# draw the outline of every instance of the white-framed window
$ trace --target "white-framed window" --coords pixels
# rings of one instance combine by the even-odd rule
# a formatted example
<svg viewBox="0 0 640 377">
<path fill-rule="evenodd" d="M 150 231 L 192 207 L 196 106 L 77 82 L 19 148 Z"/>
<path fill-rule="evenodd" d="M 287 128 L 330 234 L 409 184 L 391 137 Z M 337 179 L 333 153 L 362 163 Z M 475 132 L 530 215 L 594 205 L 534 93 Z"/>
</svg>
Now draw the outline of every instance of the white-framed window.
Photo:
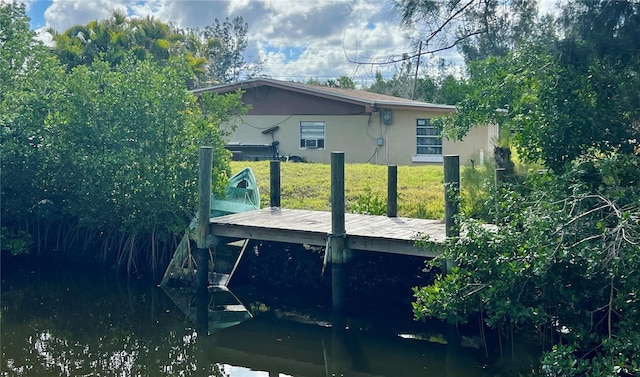
<svg viewBox="0 0 640 377">
<path fill-rule="evenodd" d="M 300 121 L 300 149 L 325 149 L 325 121 Z"/>
<path fill-rule="evenodd" d="M 430 119 L 417 119 L 416 124 L 416 154 L 413 159 L 414 162 L 442 162 L 442 138 L 440 130 L 432 125 Z"/>
</svg>

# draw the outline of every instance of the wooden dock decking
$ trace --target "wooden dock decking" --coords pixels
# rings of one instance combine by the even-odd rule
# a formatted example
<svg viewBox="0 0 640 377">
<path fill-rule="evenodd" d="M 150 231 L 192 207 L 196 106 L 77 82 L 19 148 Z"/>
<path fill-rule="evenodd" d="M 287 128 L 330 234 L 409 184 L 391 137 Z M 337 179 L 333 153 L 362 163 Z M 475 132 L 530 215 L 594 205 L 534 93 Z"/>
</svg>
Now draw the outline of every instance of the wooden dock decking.
<svg viewBox="0 0 640 377">
<path fill-rule="evenodd" d="M 209 231 L 213 236 L 235 238 L 245 238 L 259 240 L 325 246 L 331 230 L 331 212 L 287 209 L 272 207 L 259 210 L 211 218 Z M 434 251 L 415 247 L 414 242 L 420 234 L 429 236 L 429 240 L 438 243 L 444 243 L 446 237 L 444 221 L 412 218 L 379 216 L 345 213 L 346 247 L 350 249 L 434 258 L 438 254 Z"/>
</svg>

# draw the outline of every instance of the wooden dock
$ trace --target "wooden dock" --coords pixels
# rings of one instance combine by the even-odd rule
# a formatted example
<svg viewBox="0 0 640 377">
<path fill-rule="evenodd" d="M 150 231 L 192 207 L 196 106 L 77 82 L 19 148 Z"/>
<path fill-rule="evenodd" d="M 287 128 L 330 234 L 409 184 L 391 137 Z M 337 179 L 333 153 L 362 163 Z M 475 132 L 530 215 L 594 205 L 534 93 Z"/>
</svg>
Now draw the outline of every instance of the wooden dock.
<svg viewBox="0 0 640 377">
<path fill-rule="evenodd" d="M 357 250 L 433 258 L 437 256 L 446 239 L 458 234 L 453 219 L 458 210 L 457 194 L 459 190 L 459 156 L 451 155 L 444 156 L 445 221 L 397 217 L 397 170 L 395 166 L 388 166 L 388 195 L 387 216 L 375 216 L 346 213 L 344 191 L 344 152 L 339 151 L 331 152 L 331 212 L 285 209 L 280 207 L 280 160 L 271 161 L 270 184 L 270 208 L 210 218 L 211 177 L 213 152 L 211 147 L 201 147 L 199 165 L 199 200 L 198 221 L 197 256 L 196 289 L 201 295 L 207 291 L 209 272 L 210 248 L 214 249 L 214 260 L 217 247 L 232 241 L 246 239 L 292 243 L 326 247 L 323 268 L 329 267 L 331 272 L 332 306 L 337 313 L 343 311 L 347 305 L 346 298 L 348 265 L 351 259 L 351 250 Z M 416 247 L 416 241 L 427 238 L 435 247 Z M 447 269 L 452 265 L 451 260 L 444 264 Z"/>
<path fill-rule="evenodd" d="M 219 217 L 211 218 L 209 231 L 212 236 L 243 239 L 244 238 L 259 240 L 314 245 L 312 246 L 326 246 L 331 230 L 331 212 L 287 209 L 272 207 L 259 210 Z M 428 235 L 430 241 L 443 244 L 446 238 L 445 221 L 412 218 L 379 216 L 345 213 L 345 247 L 349 249 L 433 258 L 437 254 L 435 250 L 428 250 L 414 246 L 415 240 Z"/>
</svg>

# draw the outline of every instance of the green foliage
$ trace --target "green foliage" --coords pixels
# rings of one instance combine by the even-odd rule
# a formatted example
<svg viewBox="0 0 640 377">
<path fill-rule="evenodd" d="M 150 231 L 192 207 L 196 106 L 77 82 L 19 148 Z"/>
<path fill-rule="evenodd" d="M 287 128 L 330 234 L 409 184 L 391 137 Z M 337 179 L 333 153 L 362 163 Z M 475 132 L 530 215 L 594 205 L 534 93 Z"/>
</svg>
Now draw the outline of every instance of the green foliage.
<svg viewBox="0 0 640 377">
<path fill-rule="evenodd" d="M 261 68 L 260 64 L 251 65 L 244 61 L 243 53 L 247 46 L 248 25 L 239 17 L 221 22 L 216 19 L 203 30 L 197 29 L 179 29 L 151 17 L 141 19 L 129 18 L 115 10 L 110 18 L 99 21 L 93 21 L 85 25 L 75 25 L 61 33 L 53 29 L 49 30 L 55 44 L 52 51 L 69 70 L 81 65 L 90 65 L 96 61 L 107 61 L 113 68 L 131 56 L 138 60 L 153 60 L 161 66 L 167 65 L 172 58 L 184 59 L 187 75 L 184 80 L 190 88 L 237 81 L 241 74 L 257 74 Z"/>
<path fill-rule="evenodd" d="M 417 318 L 432 317 L 463 322 L 478 314 L 484 324 L 507 336 L 523 328 L 537 328 L 556 345 L 543 358 L 542 373 L 553 376 L 638 375 L 640 302 L 636 293 L 640 280 L 636 271 L 640 262 L 640 192 L 638 180 L 640 99 L 637 95 L 640 66 L 637 32 L 640 21 L 640 5 L 635 1 L 600 1 L 578 0 L 568 2 L 557 21 L 550 15 L 533 23 L 533 2 L 509 2 L 510 12 L 498 13 L 498 2 L 483 2 L 484 7 L 473 7 L 476 1 L 450 3 L 399 1 L 402 19 L 407 26 L 421 25 L 426 20 L 440 20 L 433 26 L 438 33 L 445 32 L 463 15 L 472 27 L 458 34 L 468 62 L 466 97 L 459 103 L 457 112 L 438 121 L 448 138 L 461 139 L 473 125 L 492 123 L 509 133 L 520 158 L 529 163 L 543 163 L 550 173 L 532 175 L 518 185 L 504 185 L 495 198 L 498 227 L 493 230 L 471 219 L 459 218 L 467 235 L 451 239 L 435 266 L 452 259 L 457 267 L 437 279 L 433 286 L 416 288 L 414 311 Z M 464 195 L 475 200 L 483 195 L 480 176 L 470 176 L 475 188 Z M 463 40 L 477 31 L 483 34 Z M 508 19 L 517 13 L 525 18 Z"/>
<path fill-rule="evenodd" d="M 314 78 L 307 80 L 306 84 L 311 85 L 332 87 L 335 88 L 351 89 L 355 89 L 355 84 L 351 78 L 343 75 L 336 79 L 319 80 Z"/>
<path fill-rule="evenodd" d="M 386 199 L 380 197 L 379 195 L 372 193 L 371 187 L 367 185 L 364 189 L 364 193 L 359 195 L 355 201 L 351 205 L 351 211 L 354 213 L 374 215 L 382 215 L 386 214 L 387 210 L 387 204 Z"/>
<path fill-rule="evenodd" d="M 629 142 L 637 133 L 633 125 L 633 119 L 638 116 L 638 111 L 629 109 L 611 110 L 617 108 L 616 95 L 622 93 L 615 88 L 623 82 L 595 66 L 585 70 L 564 65 L 544 47 L 532 45 L 499 58 L 492 58 L 469 65 L 470 74 L 473 79 L 469 81 L 468 96 L 459 105 L 457 113 L 441 119 L 446 136 L 455 139 L 461 139 L 472 125 L 489 123 L 500 124 L 502 128 L 515 131 L 515 144 L 518 154 L 527 162 L 541 161 L 549 168 L 562 172 L 567 164 L 591 147 L 605 152 L 617 149 L 627 153 L 634 148 Z"/>
<path fill-rule="evenodd" d="M 404 216 L 414 218 L 435 219 L 439 219 L 443 218 L 444 214 L 444 206 L 442 201 L 431 201 L 427 200 L 425 201 L 419 200 L 417 201 L 411 201 L 408 203 L 403 203 L 401 207 L 399 205 L 399 214 L 401 209 Z"/>
<path fill-rule="evenodd" d="M 495 206 L 494 202 L 495 182 L 495 170 L 492 164 L 486 163 L 481 167 L 472 166 L 466 167 L 461 170 L 461 209 L 466 217 L 482 220 L 490 223 L 493 219 L 493 211 L 490 210 Z"/>
<path fill-rule="evenodd" d="M 441 166 L 430 165 L 426 166 L 398 166 L 398 216 L 436 219 L 444 217 L 444 204 L 442 183 L 443 171 Z M 281 204 L 283 208 L 318 210 L 330 211 L 330 164 L 286 162 L 281 164 Z M 380 204 L 387 184 L 387 167 L 382 165 L 364 164 L 345 164 L 345 206 L 347 211 L 353 211 L 353 205 L 366 191 L 368 186 L 371 190 L 371 197 L 367 194 L 364 201 L 377 197 Z M 232 161 L 230 164 L 233 172 L 238 171 L 247 166 L 251 167 L 258 182 L 262 203 L 269 203 L 269 161 Z"/>
<path fill-rule="evenodd" d="M 465 98 L 465 80 L 446 73 L 445 63 L 441 63 L 440 72 L 437 74 L 427 74 L 416 78 L 415 73 L 415 68 L 410 61 L 405 61 L 400 69 L 390 78 L 385 80 L 380 72 L 376 72 L 375 77 L 375 81 L 367 90 L 372 92 L 434 103 L 449 104 L 454 105 Z"/>
<path fill-rule="evenodd" d="M 203 99 L 204 114 L 194 97 L 185 92 L 181 61 L 172 62 L 161 68 L 153 62 L 126 59 L 113 70 L 107 64 L 98 62 L 89 67 L 76 67 L 67 78 L 68 112 L 59 114 L 64 127 L 59 130 L 60 161 L 54 161 L 53 168 L 58 169 L 58 162 L 67 167 L 57 178 L 56 192 L 65 192 L 68 212 L 83 226 L 110 234 L 121 233 L 166 243 L 172 235 L 183 230 L 196 209 L 197 179 L 197 148 L 202 145 L 212 145 L 216 151 L 213 175 L 214 187 L 223 187 L 228 173 L 228 152 L 224 149 L 220 124 L 222 118 L 241 108 L 237 95 L 222 99 L 215 97 Z M 126 252 L 135 253 L 133 238 Z M 152 251 L 158 247 L 152 244 Z"/>
<path fill-rule="evenodd" d="M 406 62 L 398 72 L 396 72 L 392 78 L 385 80 L 381 72 L 377 71 L 375 75 L 375 82 L 366 90 L 372 92 L 394 96 L 404 98 L 413 98 L 413 82 L 414 74 L 411 70 L 411 62 Z"/>
<path fill-rule="evenodd" d="M 16 233 L 13 230 L 3 226 L 0 229 L 0 246 L 2 251 L 8 251 L 13 255 L 24 254 L 29 252 L 29 248 L 32 243 L 31 235 L 26 232 L 21 230 Z"/>
<path fill-rule="evenodd" d="M 30 29 L 24 6 L 16 3 L 0 4 L 0 93 L 0 179 L 2 190 L 2 213 L 1 217 L 3 225 L 11 223 L 17 227 L 27 229 L 29 220 L 41 208 L 37 205 L 47 194 L 47 185 L 41 184 L 42 175 L 46 173 L 46 161 L 52 157 L 49 140 L 54 131 L 45 125 L 56 117 L 52 110 L 64 96 L 62 88 L 62 77 L 63 71 L 44 46 L 34 39 L 34 34 Z"/>
<path fill-rule="evenodd" d="M 91 21 L 86 25 L 75 25 L 61 33 L 50 29 L 55 44 L 52 51 L 69 70 L 81 65 L 90 65 L 96 61 L 107 61 L 114 67 L 122 62 L 129 53 L 140 60 L 151 59 L 162 65 L 167 63 L 171 54 L 170 49 L 176 49 L 181 36 L 173 32 L 169 25 L 150 17 L 142 19 L 129 19 L 123 14 L 115 10 L 109 19 Z"/>
<path fill-rule="evenodd" d="M 248 45 L 248 24 L 240 17 L 235 17 L 231 19 L 227 18 L 222 22 L 217 19 L 211 24 L 202 29 L 197 28 L 182 30 L 177 30 L 179 34 L 185 36 L 185 47 L 187 52 L 196 58 L 201 58 L 206 61 L 202 66 L 202 71 L 193 87 L 202 87 L 208 85 L 233 82 L 238 81 L 241 76 L 252 77 L 259 75 L 262 68 L 262 62 L 247 62 L 244 57 L 244 53 Z"/>
<path fill-rule="evenodd" d="M 631 153 L 638 147 L 638 120 L 640 116 L 640 100 L 637 95 L 640 73 L 638 41 L 635 37 L 640 20 L 640 4 L 633 1 L 576 1 L 564 8 L 558 24 L 545 19 L 537 23 L 541 32 L 526 35 L 511 52 L 468 63 L 467 97 L 459 104 L 458 112 L 442 119 L 445 135 L 458 140 L 474 125 L 490 123 L 499 124 L 505 129 L 515 133 L 514 141 L 519 155 L 527 162 L 543 162 L 545 166 L 561 173 L 576 158 L 592 148 L 605 153 L 616 151 Z"/>
<path fill-rule="evenodd" d="M 244 22 L 243 17 L 236 17 L 232 19 L 226 18 L 222 23 L 217 19 L 210 25 L 205 28 L 203 35 L 208 41 L 218 41 L 218 43 L 207 43 L 211 46 L 208 58 L 209 63 L 207 67 L 209 75 L 212 79 L 216 80 L 221 83 L 227 83 L 237 81 L 242 71 L 246 66 L 243 55 L 248 43 L 247 35 L 248 31 L 248 24 Z"/>
<path fill-rule="evenodd" d="M 221 122 L 244 112 L 239 93 L 225 97 L 203 96 L 201 103 L 186 90 L 185 82 L 191 73 L 185 57 L 169 57 L 163 63 L 150 59 L 141 60 L 126 51 L 119 62 L 100 60 L 104 55 L 96 54 L 91 64 L 81 64 L 66 72 L 40 43 L 34 41 L 22 6 L 1 5 L 2 32 L 12 39 L 2 50 L 0 118 L 2 130 L 2 225 L 18 236 L 24 230 L 44 235 L 33 240 L 37 249 L 57 249 L 63 252 L 92 250 L 94 258 L 103 257 L 134 269 L 139 261 L 157 268 L 173 251 L 174 234 L 184 231 L 196 208 L 199 146 L 210 145 L 216 150 L 212 175 L 215 188 L 222 189 L 229 174 L 229 152 L 225 150 Z"/>
<path fill-rule="evenodd" d="M 458 78 L 452 75 L 447 75 L 437 79 L 436 83 L 439 90 L 433 92 L 431 97 L 425 93 L 416 97 L 416 98 L 420 98 L 428 102 L 456 105 L 466 97 L 466 80 Z M 418 88 L 422 88 L 424 86 L 419 84 Z M 424 80 L 429 80 L 426 76 Z"/>
<path fill-rule="evenodd" d="M 400 24 L 410 30 L 415 42 L 426 42 L 422 53 L 427 54 L 452 48 L 458 46 L 466 61 L 480 60 L 490 56 L 502 55 L 516 47 L 520 41 L 537 31 L 535 21 L 537 17 L 537 1 L 527 0 L 469 0 L 465 1 L 451 0 L 433 1 L 395 0 L 394 4 L 399 14 Z"/>
<path fill-rule="evenodd" d="M 442 255 L 432 263 L 438 267 L 444 260 L 453 259 L 455 267 L 447 274 L 438 277 L 433 286 L 416 288 L 414 310 L 416 318 L 438 318 L 456 322 L 466 322 L 473 316 L 480 315 L 485 325 L 507 336 L 525 328 L 537 328 L 557 345 L 543 358 L 543 371 L 549 375 L 603 375 L 636 374 L 640 371 L 635 357 L 640 351 L 640 333 L 636 325 L 640 319 L 640 299 L 636 293 L 640 278 L 635 272 L 640 266 L 640 184 L 637 176 L 640 158 L 634 155 L 615 153 L 610 155 L 590 154 L 576 161 L 569 173 L 563 176 L 533 175 L 518 192 L 505 188 L 500 193 L 500 222 L 497 228 L 487 228 L 475 220 L 463 219 L 467 235 L 451 239 Z"/>
<path fill-rule="evenodd" d="M 459 26 L 458 35 L 470 37 L 460 39 L 460 50 L 467 62 L 482 60 L 492 56 L 502 56 L 513 50 L 518 48 L 521 43 L 533 34 L 539 32 L 536 22 L 538 14 L 538 2 L 530 0 L 515 0 L 508 3 L 508 11 L 504 11 L 505 4 L 500 1 L 489 1 L 483 2 L 482 6 L 472 7 L 466 10 L 466 21 Z"/>
<path fill-rule="evenodd" d="M 480 166 L 473 165 L 465 167 L 461 170 L 461 209 L 465 217 L 485 221 L 483 222 L 491 223 L 495 221 L 496 211 L 496 162 L 492 161 L 485 161 L 484 165 Z M 515 190 L 528 190 L 519 186 L 530 174 L 540 174 L 541 170 L 539 165 L 533 164 L 527 164 L 516 160 L 515 163 L 511 162 L 511 169 L 507 169 L 503 177 L 504 181 L 499 185 L 507 185 L 511 187 Z"/>
<path fill-rule="evenodd" d="M 551 351 L 545 354 L 542 361 L 542 372 L 547 376 L 583 376 L 588 377 L 611 376 L 635 376 L 640 370 L 640 364 L 634 354 L 638 350 L 631 347 L 631 344 L 620 344 L 620 340 L 615 338 L 603 340 L 602 352 L 608 355 L 612 355 L 612 357 L 603 357 L 588 359 L 576 356 L 581 353 L 574 346 L 560 344 L 554 345 Z M 630 340 L 626 336 L 623 342 L 627 342 Z M 637 342 L 638 338 L 636 337 L 632 342 Z"/>
</svg>

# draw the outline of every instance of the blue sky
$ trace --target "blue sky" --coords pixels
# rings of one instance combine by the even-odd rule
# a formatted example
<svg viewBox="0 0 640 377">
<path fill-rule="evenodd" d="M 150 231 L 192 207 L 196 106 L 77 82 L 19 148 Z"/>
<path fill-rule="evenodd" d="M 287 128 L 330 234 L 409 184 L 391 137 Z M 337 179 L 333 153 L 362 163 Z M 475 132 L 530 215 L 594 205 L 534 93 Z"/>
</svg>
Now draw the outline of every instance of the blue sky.
<svg viewBox="0 0 640 377">
<path fill-rule="evenodd" d="M 28 14 L 31 19 L 31 28 L 36 29 L 47 26 L 44 17 L 44 13 L 48 7 L 52 4 L 52 0 L 39 0 L 41 1 L 36 1 L 30 4 L 29 10 Z"/>
<path fill-rule="evenodd" d="M 405 53 L 414 53 L 415 47 L 410 44 L 406 37 L 406 32 L 398 28 L 398 19 L 390 0 L 123 0 L 19 0 L 26 3 L 33 30 L 43 30 L 48 27 L 61 31 L 78 24 L 86 24 L 92 20 L 108 18 L 115 8 L 133 17 L 143 17 L 152 16 L 165 22 L 171 22 L 180 27 L 204 27 L 211 24 L 215 18 L 242 16 L 249 26 L 249 44 L 245 56 L 246 61 L 264 61 L 264 74 L 276 79 L 302 81 L 313 79 L 325 80 L 345 75 L 350 77 L 358 84 L 369 85 L 373 80 L 378 69 L 388 78 L 400 67 L 393 65 L 359 65 L 348 61 L 382 62 Z M 448 51 L 436 56 L 457 64 L 463 63 L 456 51 Z M 435 58 L 422 58 L 427 67 L 436 64 Z M 543 7 L 548 7 L 557 0 L 543 0 Z M 47 34 L 41 34 L 41 38 L 47 42 Z"/>
<path fill-rule="evenodd" d="M 399 28 L 395 13 L 391 11 L 390 0 L 373 1 L 369 0 L 20 0 L 26 3 L 33 30 L 41 30 L 50 27 L 58 31 L 64 31 L 71 26 L 109 17 L 113 9 L 121 10 L 134 17 L 145 17 L 150 15 L 165 22 L 171 22 L 180 27 L 204 27 L 211 24 L 215 18 L 242 16 L 249 26 L 249 45 L 244 58 L 249 61 L 264 61 L 264 74 L 277 79 L 303 81 L 310 79 L 324 80 L 345 75 L 351 77 L 357 83 L 366 85 L 373 81 L 377 68 L 386 76 L 392 76 L 398 66 L 363 66 L 352 63 L 347 60 L 369 61 L 386 60 L 389 56 L 412 52 L 413 48 Z M 47 35 L 43 34 L 41 38 L 47 42 Z"/>
</svg>

